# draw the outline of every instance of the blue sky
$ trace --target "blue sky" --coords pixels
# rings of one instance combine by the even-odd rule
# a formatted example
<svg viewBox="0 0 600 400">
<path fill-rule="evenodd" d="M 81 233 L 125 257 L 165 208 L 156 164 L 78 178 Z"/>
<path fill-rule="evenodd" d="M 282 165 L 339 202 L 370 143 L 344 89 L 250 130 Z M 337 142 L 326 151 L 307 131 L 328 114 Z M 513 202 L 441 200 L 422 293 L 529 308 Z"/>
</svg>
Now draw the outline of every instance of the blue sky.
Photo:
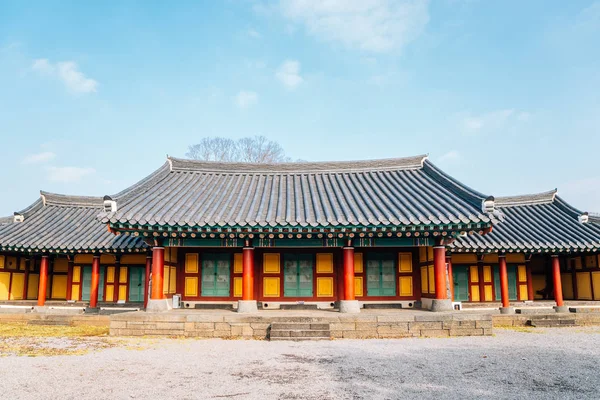
<svg viewBox="0 0 600 400">
<path fill-rule="evenodd" d="M 38 1 L 29 2 L 4 0 L 0 4 L 0 141 L 3 188 L 0 197 L 0 216 L 22 209 L 38 198 L 39 190 L 82 195 L 102 195 L 118 192 L 163 165 L 167 154 L 183 158 L 188 146 L 207 136 L 239 137 L 261 135 L 279 141 L 290 157 L 311 160 L 341 160 L 397 157 L 428 153 L 432 161 L 463 182 L 487 194 L 508 195 L 559 189 L 559 194 L 581 210 L 600 211 L 600 21 L 600 1 L 531 0 L 527 1 L 442 0 L 428 1 L 361 0 L 203 1 L 126 1 L 118 2 Z"/>
</svg>

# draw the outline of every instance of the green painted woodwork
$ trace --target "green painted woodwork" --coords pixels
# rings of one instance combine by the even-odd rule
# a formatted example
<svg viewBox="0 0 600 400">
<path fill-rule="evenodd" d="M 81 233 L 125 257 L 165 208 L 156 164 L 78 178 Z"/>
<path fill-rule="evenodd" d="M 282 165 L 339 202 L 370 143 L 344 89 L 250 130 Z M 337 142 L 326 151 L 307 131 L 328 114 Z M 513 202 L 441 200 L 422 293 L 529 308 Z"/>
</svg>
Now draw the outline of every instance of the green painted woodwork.
<svg viewBox="0 0 600 400">
<path fill-rule="evenodd" d="M 313 297 L 313 256 L 306 254 L 284 254 L 284 297 Z"/>
<path fill-rule="evenodd" d="M 453 269 L 454 293 L 454 297 L 455 301 L 469 301 L 469 289 L 468 282 L 469 266 L 454 266 Z"/>
<path fill-rule="evenodd" d="M 129 267 L 129 301 L 134 302 L 143 302 L 144 298 L 145 270 L 145 268 L 141 267 Z"/>
<path fill-rule="evenodd" d="M 517 300 L 517 265 L 507 265 L 508 284 L 509 300 L 513 301 Z M 501 290 L 499 272 L 499 266 L 494 267 L 494 281 L 496 296 L 496 300 L 501 302 Z"/>
<path fill-rule="evenodd" d="M 367 281 L 367 296 L 396 296 L 396 282 L 395 259 L 394 254 L 380 253 L 376 253 L 374 254 L 369 254 L 366 265 Z"/>
<path fill-rule="evenodd" d="M 82 286 L 81 293 L 82 301 L 90 301 L 91 287 L 92 266 L 84 266 L 82 273 Z M 104 296 L 104 267 L 100 267 L 98 294 L 98 301 L 102 301 Z"/>
<path fill-rule="evenodd" d="M 231 258 L 230 254 L 222 253 L 206 253 L 202 255 L 202 286 L 201 295 L 205 297 L 230 297 L 230 286 Z"/>
</svg>

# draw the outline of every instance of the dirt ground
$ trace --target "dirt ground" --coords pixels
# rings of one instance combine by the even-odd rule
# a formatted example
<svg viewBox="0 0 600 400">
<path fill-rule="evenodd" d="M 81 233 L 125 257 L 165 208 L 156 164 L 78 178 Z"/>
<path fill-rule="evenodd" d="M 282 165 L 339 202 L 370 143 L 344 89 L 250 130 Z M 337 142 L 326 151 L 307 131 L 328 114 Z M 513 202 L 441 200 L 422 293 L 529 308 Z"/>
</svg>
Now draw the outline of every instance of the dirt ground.
<svg viewBox="0 0 600 400">
<path fill-rule="evenodd" d="M 16 326 L 3 325 L 0 329 L 0 391 L 6 399 L 306 399 L 476 399 L 596 399 L 600 398 L 600 345 L 600 327 L 578 328 L 495 330 L 496 336 L 434 339 L 364 340 L 344 340 L 309 342 L 277 342 L 230 340 L 160 339 L 128 339 L 107 337 L 105 332 L 99 329 Z"/>
</svg>

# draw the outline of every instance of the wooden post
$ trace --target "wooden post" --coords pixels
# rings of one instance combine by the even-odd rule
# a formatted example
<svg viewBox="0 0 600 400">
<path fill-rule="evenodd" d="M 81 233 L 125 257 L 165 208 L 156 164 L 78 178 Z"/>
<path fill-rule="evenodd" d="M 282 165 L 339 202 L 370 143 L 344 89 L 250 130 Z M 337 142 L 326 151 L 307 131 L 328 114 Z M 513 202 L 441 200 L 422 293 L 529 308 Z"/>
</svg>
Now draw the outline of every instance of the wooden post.
<svg viewBox="0 0 600 400">
<path fill-rule="evenodd" d="M 164 247 L 154 247 L 152 251 L 153 251 L 152 263 L 152 279 L 151 300 L 159 300 L 164 298 L 163 288 L 164 272 Z"/>
<path fill-rule="evenodd" d="M 533 301 L 535 296 L 533 288 L 532 272 L 531 270 L 530 261 L 526 261 L 526 272 L 527 284 L 528 300 Z"/>
<path fill-rule="evenodd" d="M 343 247 L 343 264 L 344 286 L 344 300 L 355 300 L 354 272 L 354 247 Z"/>
<path fill-rule="evenodd" d="M 502 307 L 507 308 L 510 306 L 508 288 L 508 277 L 507 273 L 506 256 L 503 254 L 499 254 L 499 276 L 500 280 L 501 292 Z"/>
<path fill-rule="evenodd" d="M 479 294 L 480 302 L 485 302 L 485 293 L 484 272 L 484 268 L 482 256 L 481 255 L 477 263 L 478 270 L 478 274 Z"/>
<path fill-rule="evenodd" d="M 121 267 L 120 259 L 121 258 L 116 255 L 115 256 L 115 267 L 114 265 L 115 271 L 115 276 L 113 282 L 114 292 L 113 297 L 113 301 L 114 303 L 118 303 L 119 299 L 121 281 L 120 283 Z"/>
<path fill-rule="evenodd" d="M 454 300 L 454 290 L 453 273 L 451 257 L 450 253 L 446 255 L 447 272 L 448 280 L 450 291 L 450 297 L 453 302 Z"/>
<path fill-rule="evenodd" d="M 554 295 L 557 307 L 562 307 L 564 306 L 561 277 L 560 270 L 560 265 L 558 255 L 551 255 L 552 265 L 552 269 L 554 284 Z"/>
<path fill-rule="evenodd" d="M 71 300 L 72 294 L 72 285 L 73 265 L 74 263 L 71 257 L 68 261 L 67 278 L 67 284 L 66 299 L 67 301 Z"/>
<path fill-rule="evenodd" d="M 445 246 L 441 245 L 436 245 L 433 249 L 434 274 L 435 276 L 435 299 L 442 300 L 448 300 L 447 289 L 446 266 L 445 259 L 445 252 L 446 254 Z"/>
<path fill-rule="evenodd" d="M 97 308 L 98 298 L 99 281 L 100 259 L 100 255 L 93 255 L 92 267 L 91 282 L 90 295 L 90 299 L 89 308 Z"/>
<path fill-rule="evenodd" d="M 250 247 L 244 247 L 243 250 L 242 267 L 243 265 L 242 288 L 242 300 L 247 301 L 254 300 L 254 248 Z"/>
<path fill-rule="evenodd" d="M 152 257 L 149 253 L 146 258 L 145 272 L 144 293 L 144 308 L 146 308 L 148 303 L 150 278 L 152 263 Z"/>
<path fill-rule="evenodd" d="M 49 261 L 47 255 L 43 255 L 41 259 L 39 279 L 38 294 L 37 306 L 44 306 L 45 304 L 47 286 L 48 274 L 48 267 Z"/>
</svg>

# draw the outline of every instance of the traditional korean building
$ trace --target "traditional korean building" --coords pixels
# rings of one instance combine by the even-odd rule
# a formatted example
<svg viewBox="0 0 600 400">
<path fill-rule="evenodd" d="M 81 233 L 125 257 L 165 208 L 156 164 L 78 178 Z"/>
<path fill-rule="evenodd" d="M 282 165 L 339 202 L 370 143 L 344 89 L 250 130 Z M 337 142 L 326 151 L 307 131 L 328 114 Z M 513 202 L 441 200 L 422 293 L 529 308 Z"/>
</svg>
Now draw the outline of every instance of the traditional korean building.
<svg viewBox="0 0 600 400">
<path fill-rule="evenodd" d="M 600 300 L 600 228 L 599 219 L 576 209 L 557 196 L 557 190 L 537 194 L 496 198 L 495 205 L 498 211 L 500 222 L 494 226 L 493 231 L 486 235 L 467 235 L 459 238 L 449 245 L 449 256 L 448 261 L 453 279 L 453 296 L 456 301 L 483 302 L 502 301 L 504 307 L 509 307 L 509 302 L 551 298 L 555 298 L 558 306 L 563 306 L 563 298 L 577 300 Z"/>
<path fill-rule="evenodd" d="M 11 217 L 0 219 L 0 301 L 13 300 L 37 300 L 37 305 L 44 305 L 46 299 L 61 301 L 67 300 L 89 302 L 91 307 L 96 307 L 99 302 L 135 301 L 144 302 L 144 295 L 147 245 L 136 237 L 116 236 L 97 220 L 97 216 L 103 209 L 103 199 L 98 197 L 66 196 L 42 192 L 40 198 L 30 206 Z"/>
<path fill-rule="evenodd" d="M 151 298 L 149 308 L 168 308 L 168 297 L 181 292 L 184 307 L 191 307 L 208 302 L 235 305 L 240 311 L 256 309 L 257 303 L 264 308 L 275 308 L 288 303 L 316 304 L 320 307 L 339 307 L 341 311 L 357 312 L 360 302 L 394 302 L 410 308 L 418 304 L 431 309 L 449 309 L 444 243 L 464 232 L 483 234 L 492 227 L 493 199 L 469 188 L 443 173 L 423 156 L 370 161 L 266 164 L 203 162 L 169 158 L 162 168 L 137 184 L 114 196 L 106 197 L 104 213 L 99 218 L 117 235 L 144 238 L 152 248 L 153 257 Z"/>
</svg>

